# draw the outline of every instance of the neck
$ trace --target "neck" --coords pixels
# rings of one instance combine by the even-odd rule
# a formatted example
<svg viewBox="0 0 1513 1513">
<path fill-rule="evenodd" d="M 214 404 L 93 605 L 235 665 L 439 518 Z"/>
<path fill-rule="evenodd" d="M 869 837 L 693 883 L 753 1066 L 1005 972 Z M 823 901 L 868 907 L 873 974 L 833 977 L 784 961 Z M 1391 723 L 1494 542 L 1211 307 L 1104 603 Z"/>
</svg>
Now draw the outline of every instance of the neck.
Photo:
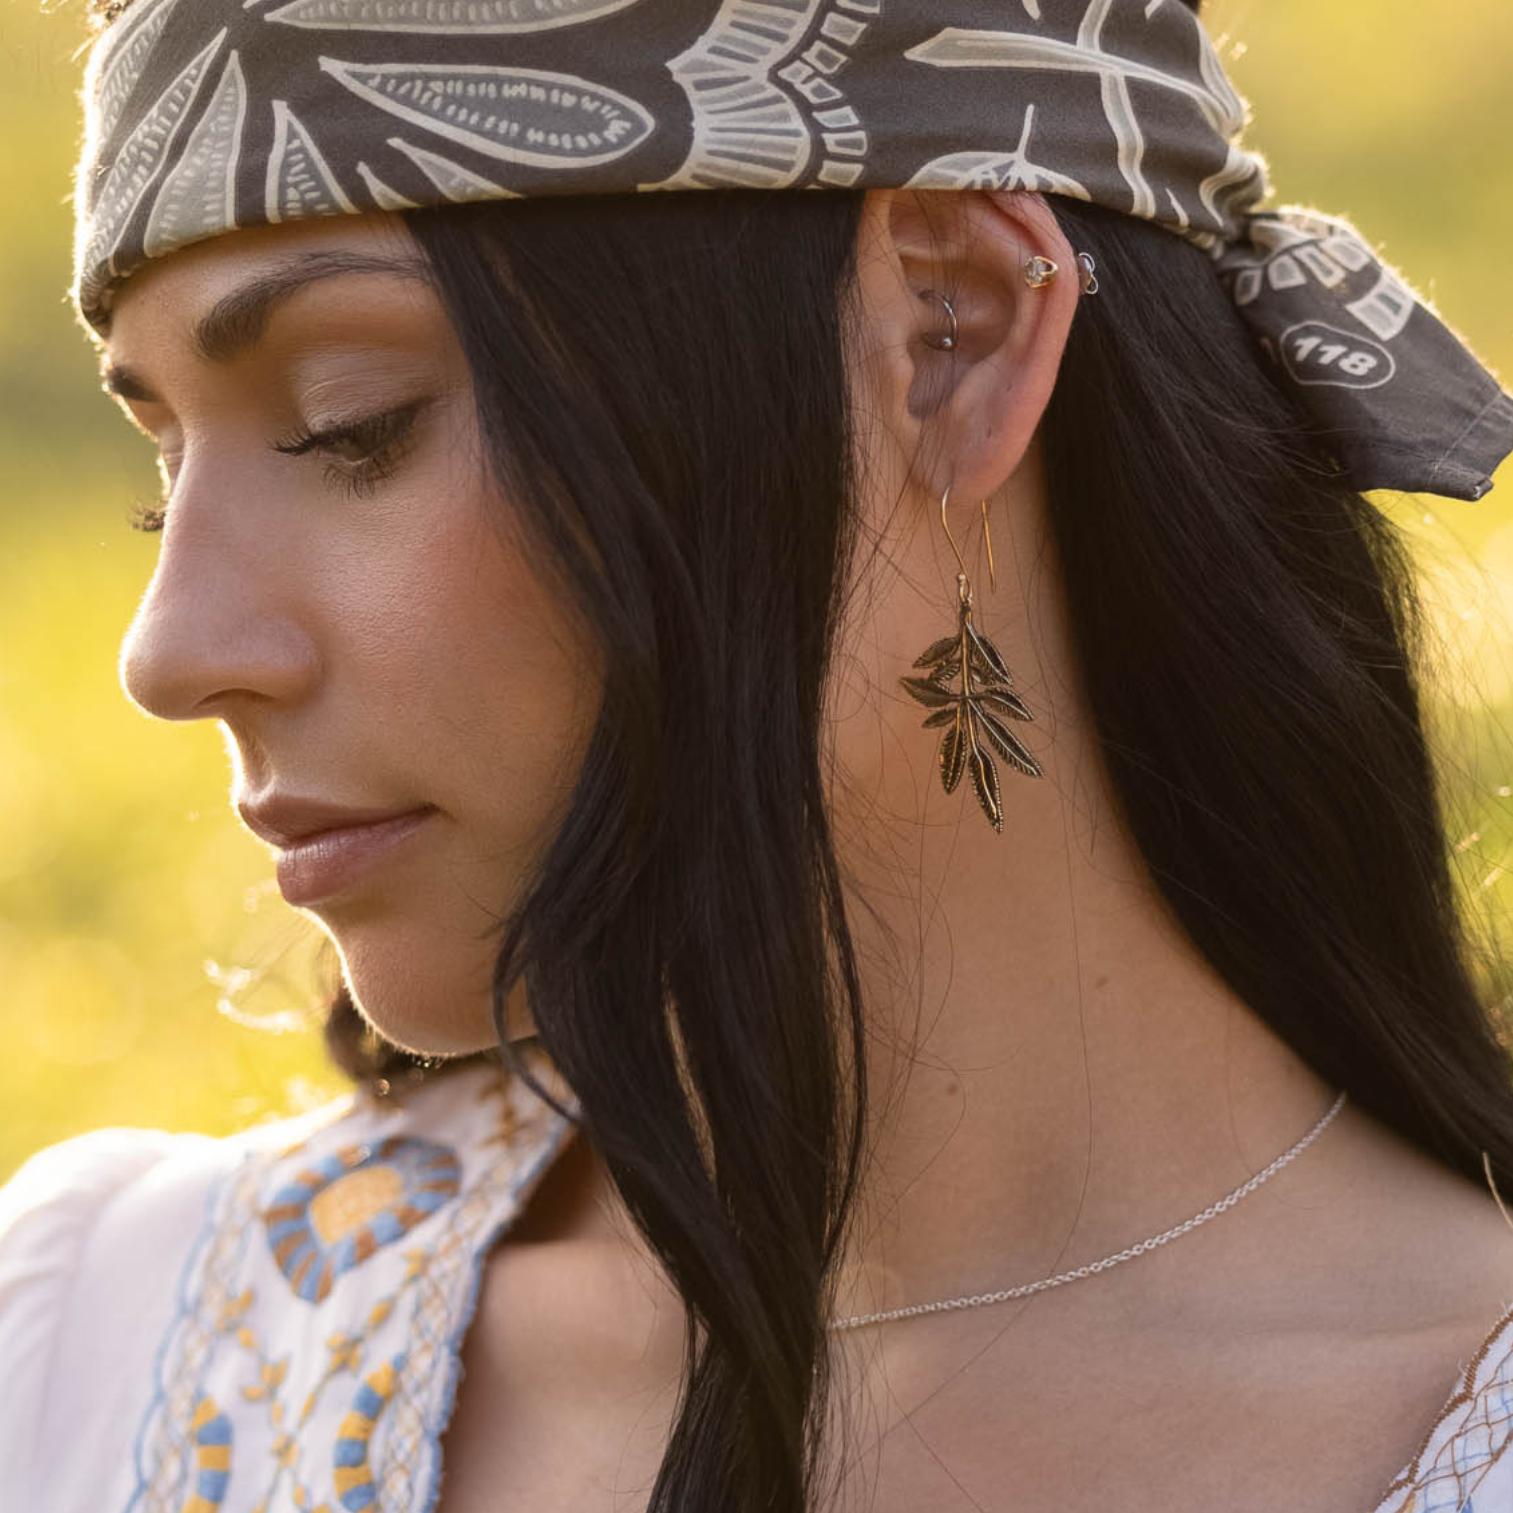
<svg viewBox="0 0 1513 1513">
<path fill-rule="evenodd" d="M 1307 1133 L 1336 1095 L 1214 972 L 1171 913 L 1122 823 L 1078 684 L 1045 542 L 1013 539 L 1038 512 L 1011 500 L 1008 531 L 994 523 L 997 593 L 974 573 L 974 622 L 1003 652 L 1038 721 L 1021 727 L 1046 770 L 1038 780 L 999 764 L 1005 829 L 994 832 L 964 778 L 953 795 L 942 793 L 935 759 L 940 731 L 920 729 L 920 706 L 894 690 L 900 668 L 951 624 L 956 596 L 919 588 L 950 580 L 924 543 L 907 547 L 888 609 L 890 633 L 856 649 L 847 674 L 871 679 L 864 696 L 847 691 L 848 708 L 876 711 L 880 729 L 858 714 L 840 728 L 838 756 L 847 776 L 836 832 L 855 906 L 850 915 L 870 1022 L 871 1159 L 837 1308 L 849 1315 L 1009 1288 L 1092 1262 L 1182 1222 L 1248 1180 Z M 1349 1103 L 1322 1137 L 1259 1190 L 1211 1222 L 1234 1227 L 1239 1213 L 1309 1189 L 1353 1111 Z"/>
<path fill-rule="evenodd" d="M 868 1071 L 874 1101 L 872 1149 L 844 1312 L 867 1312 L 1012 1287 L 1101 1259 L 1187 1219 L 1248 1180 L 1307 1133 L 1335 1093 L 1234 996 L 1185 941 L 1109 826 L 1088 851 L 1020 831 L 1000 859 L 964 867 L 961 844 L 919 918 L 929 919 L 915 977 L 902 986 L 891 976 L 875 919 L 867 917 L 868 1002 L 883 1023 Z M 1307 1185 L 1306 1164 L 1317 1164 L 1328 1134 L 1275 1177 L 1273 1195 Z"/>
</svg>

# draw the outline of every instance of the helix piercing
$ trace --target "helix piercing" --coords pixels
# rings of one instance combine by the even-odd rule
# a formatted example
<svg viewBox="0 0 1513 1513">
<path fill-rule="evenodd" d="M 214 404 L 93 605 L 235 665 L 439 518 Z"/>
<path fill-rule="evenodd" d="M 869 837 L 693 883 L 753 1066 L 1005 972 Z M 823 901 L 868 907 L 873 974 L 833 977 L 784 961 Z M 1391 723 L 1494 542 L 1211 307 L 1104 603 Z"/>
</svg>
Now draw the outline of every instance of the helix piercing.
<svg viewBox="0 0 1513 1513">
<path fill-rule="evenodd" d="M 1041 255 L 1035 255 L 1024 262 L 1023 269 L 1025 282 L 1032 289 L 1044 288 L 1058 276 L 1060 268 L 1056 262 Z M 1094 257 L 1086 252 L 1078 252 L 1075 257 L 1078 267 L 1079 283 L 1082 294 L 1096 294 L 1099 288 Z"/>
<path fill-rule="evenodd" d="M 1025 282 L 1031 289 L 1039 289 L 1048 285 L 1060 272 L 1059 264 L 1048 258 L 1037 254 L 1026 261 L 1023 268 Z"/>
</svg>

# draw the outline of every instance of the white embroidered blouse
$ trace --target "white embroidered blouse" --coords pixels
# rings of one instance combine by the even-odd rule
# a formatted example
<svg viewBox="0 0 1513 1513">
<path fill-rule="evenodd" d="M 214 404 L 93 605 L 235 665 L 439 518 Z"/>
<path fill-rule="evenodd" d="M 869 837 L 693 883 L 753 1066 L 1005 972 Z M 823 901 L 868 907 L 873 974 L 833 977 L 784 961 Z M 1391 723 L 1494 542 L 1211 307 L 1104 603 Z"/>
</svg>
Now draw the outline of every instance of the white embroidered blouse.
<svg viewBox="0 0 1513 1513">
<path fill-rule="evenodd" d="M 521 1083 L 484 1064 L 457 1070 L 406 1095 L 403 1107 L 355 1092 L 319 1110 L 222 1138 L 136 1129 L 100 1129 L 39 1151 L 0 1190 L 0 1513 L 431 1513 L 440 1488 L 440 1441 L 454 1402 L 462 1341 L 474 1310 L 482 1260 L 572 1134 L 572 1125 Z M 1372 1513 L 1513 1513 L 1513 1309 L 1469 1361 L 1440 1415 Z M 542 1081 L 565 1095 L 542 1059 Z"/>
</svg>

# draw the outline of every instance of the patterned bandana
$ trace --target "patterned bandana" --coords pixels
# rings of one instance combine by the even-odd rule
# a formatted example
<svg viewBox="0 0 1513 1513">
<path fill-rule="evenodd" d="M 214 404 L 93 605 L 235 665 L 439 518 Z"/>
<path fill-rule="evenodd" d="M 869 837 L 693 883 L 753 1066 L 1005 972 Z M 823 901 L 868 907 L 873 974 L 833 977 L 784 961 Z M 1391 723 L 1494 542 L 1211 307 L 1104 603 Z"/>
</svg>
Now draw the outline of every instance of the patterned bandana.
<svg viewBox="0 0 1513 1513">
<path fill-rule="evenodd" d="M 1165 226 L 1207 248 L 1272 360 L 1277 381 L 1302 407 L 1351 484 L 1479 498 L 1513 443 L 1513 399 L 1347 224 L 1296 211 L 1255 214 L 1267 191 L 1264 162 L 1238 144 L 1246 113 L 1199 21 L 1180 0 L 135 0 L 98 42 L 86 78 L 87 138 L 79 174 L 75 296 L 87 321 L 105 325 L 115 285 L 150 259 L 233 229 L 306 217 L 530 196 L 735 187 L 777 190 L 824 187 L 1031 190 L 1089 201 Z"/>
</svg>

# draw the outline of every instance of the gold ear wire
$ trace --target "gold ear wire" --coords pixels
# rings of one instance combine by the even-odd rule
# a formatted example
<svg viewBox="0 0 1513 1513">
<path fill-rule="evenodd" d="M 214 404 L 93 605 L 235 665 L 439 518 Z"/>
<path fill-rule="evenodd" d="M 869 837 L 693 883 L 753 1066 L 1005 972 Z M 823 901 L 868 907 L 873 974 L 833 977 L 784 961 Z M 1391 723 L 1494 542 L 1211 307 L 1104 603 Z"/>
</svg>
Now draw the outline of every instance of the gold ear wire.
<svg viewBox="0 0 1513 1513">
<path fill-rule="evenodd" d="M 990 578 L 990 588 L 996 591 L 996 576 L 991 546 L 987 500 L 984 498 L 981 503 L 982 515 Z M 941 506 L 941 520 L 948 540 L 957 559 L 960 573 L 966 577 L 965 565 L 951 533 L 946 513 L 950 490 L 949 485 L 942 495 Z"/>
<path fill-rule="evenodd" d="M 962 575 L 966 574 L 965 565 L 950 530 L 946 512 L 951 489 L 949 484 L 943 493 L 941 500 L 941 521 L 949 542 L 958 562 L 959 570 Z"/>
</svg>

